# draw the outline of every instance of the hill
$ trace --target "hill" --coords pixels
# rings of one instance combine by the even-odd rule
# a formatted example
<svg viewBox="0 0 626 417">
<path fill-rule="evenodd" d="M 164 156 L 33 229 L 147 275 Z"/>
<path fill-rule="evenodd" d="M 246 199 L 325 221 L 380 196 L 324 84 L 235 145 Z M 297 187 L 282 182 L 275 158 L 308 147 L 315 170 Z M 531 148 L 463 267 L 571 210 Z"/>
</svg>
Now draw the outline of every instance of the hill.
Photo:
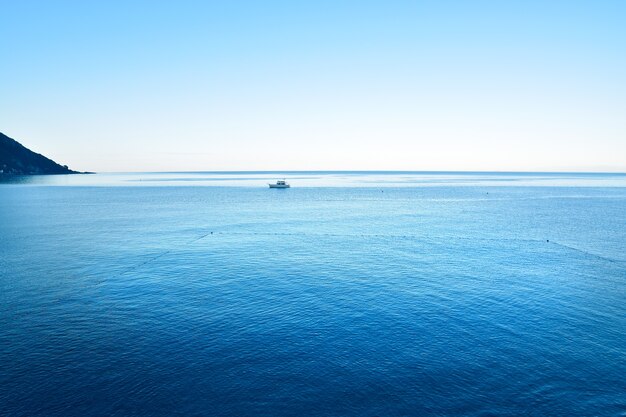
<svg viewBox="0 0 626 417">
<path fill-rule="evenodd" d="M 58 174 L 73 174 L 78 172 L 71 170 L 66 166 L 58 164 L 50 159 L 40 154 L 34 152 L 25 147 L 18 142 L 0 132 L 0 174 L 19 175 L 35 175 Z"/>
</svg>

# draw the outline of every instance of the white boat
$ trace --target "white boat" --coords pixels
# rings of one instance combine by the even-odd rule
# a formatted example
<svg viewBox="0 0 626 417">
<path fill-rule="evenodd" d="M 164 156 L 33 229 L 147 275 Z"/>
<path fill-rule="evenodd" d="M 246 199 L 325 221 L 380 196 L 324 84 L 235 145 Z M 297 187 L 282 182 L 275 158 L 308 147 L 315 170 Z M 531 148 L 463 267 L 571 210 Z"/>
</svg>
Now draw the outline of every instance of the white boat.
<svg viewBox="0 0 626 417">
<path fill-rule="evenodd" d="M 284 180 L 279 180 L 274 184 L 268 184 L 270 188 L 290 188 L 290 185 Z"/>
</svg>

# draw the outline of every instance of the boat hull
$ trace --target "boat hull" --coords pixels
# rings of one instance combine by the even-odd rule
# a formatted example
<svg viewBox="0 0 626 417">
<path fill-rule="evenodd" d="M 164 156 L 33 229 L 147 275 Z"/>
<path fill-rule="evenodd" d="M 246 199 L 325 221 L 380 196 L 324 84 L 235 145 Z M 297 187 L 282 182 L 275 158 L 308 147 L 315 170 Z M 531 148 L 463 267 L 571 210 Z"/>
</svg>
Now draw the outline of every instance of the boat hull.
<svg viewBox="0 0 626 417">
<path fill-rule="evenodd" d="M 279 188 L 283 189 L 286 188 L 290 188 L 290 186 L 289 184 L 283 185 L 273 184 L 269 184 L 269 188 Z"/>
</svg>

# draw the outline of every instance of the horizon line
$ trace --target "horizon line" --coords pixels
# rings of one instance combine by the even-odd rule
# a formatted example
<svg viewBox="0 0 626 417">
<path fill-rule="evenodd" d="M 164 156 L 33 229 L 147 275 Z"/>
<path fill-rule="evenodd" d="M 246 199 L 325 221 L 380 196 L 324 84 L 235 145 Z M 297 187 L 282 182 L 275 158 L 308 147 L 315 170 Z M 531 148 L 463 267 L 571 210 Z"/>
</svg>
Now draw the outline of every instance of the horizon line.
<svg viewBox="0 0 626 417">
<path fill-rule="evenodd" d="M 398 173 L 415 174 L 586 174 L 609 175 L 626 175 L 626 171 L 520 171 L 478 170 L 196 170 L 184 171 L 174 170 L 172 171 L 94 171 L 89 173 L 96 174 L 184 174 L 190 173 L 205 174 L 213 174 L 254 173 L 264 174 L 283 173 L 325 173 L 330 174 L 335 173 L 344 174 L 355 173 L 353 174 L 369 173 L 392 174 Z"/>
</svg>

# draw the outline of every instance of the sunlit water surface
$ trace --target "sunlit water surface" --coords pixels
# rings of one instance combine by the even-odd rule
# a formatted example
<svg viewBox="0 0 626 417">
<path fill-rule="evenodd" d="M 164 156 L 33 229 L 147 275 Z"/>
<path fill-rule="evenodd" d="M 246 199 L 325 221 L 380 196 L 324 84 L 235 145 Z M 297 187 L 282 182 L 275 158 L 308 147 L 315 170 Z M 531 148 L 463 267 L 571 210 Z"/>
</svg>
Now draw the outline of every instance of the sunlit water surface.
<svg viewBox="0 0 626 417">
<path fill-rule="evenodd" d="M 626 176 L 609 174 L 363 173 L 237 173 L 100 174 L 79 176 L 13 177 L 0 184 L 0 416 L 284 416 L 535 415 L 539 416 L 626 415 Z M 289 190 L 270 190 L 265 183 L 284 177 L 293 185 Z"/>
</svg>

